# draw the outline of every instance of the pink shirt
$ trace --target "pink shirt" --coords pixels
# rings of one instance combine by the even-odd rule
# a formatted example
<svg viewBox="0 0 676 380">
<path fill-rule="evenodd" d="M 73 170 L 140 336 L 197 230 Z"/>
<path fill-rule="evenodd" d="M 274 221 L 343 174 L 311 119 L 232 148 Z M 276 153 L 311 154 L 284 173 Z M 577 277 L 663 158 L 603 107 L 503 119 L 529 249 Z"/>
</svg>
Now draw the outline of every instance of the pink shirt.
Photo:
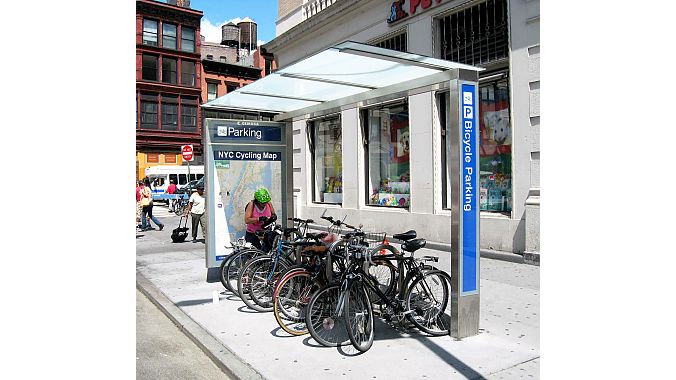
<svg viewBox="0 0 676 380">
<path fill-rule="evenodd" d="M 269 203 L 266 203 L 264 208 L 262 212 L 259 212 L 255 204 L 252 202 L 252 218 L 258 219 L 261 215 L 270 218 L 272 214 L 271 209 Z M 258 221 L 254 223 L 248 224 L 246 230 L 248 232 L 253 233 L 262 229 L 263 222 Z"/>
</svg>

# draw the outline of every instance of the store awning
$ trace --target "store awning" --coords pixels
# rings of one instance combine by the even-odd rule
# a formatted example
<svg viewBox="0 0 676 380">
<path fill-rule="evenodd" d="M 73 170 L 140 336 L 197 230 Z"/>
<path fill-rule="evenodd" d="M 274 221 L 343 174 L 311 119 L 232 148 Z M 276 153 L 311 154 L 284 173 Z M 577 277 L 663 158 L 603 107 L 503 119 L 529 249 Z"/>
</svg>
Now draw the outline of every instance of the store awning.
<svg viewBox="0 0 676 380">
<path fill-rule="evenodd" d="M 463 69 L 479 71 L 484 69 L 476 67 L 410 53 L 404 53 L 349 41 L 341 43 L 279 70 L 265 77 L 202 105 L 203 108 L 282 113 L 297 111 L 340 99 L 406 82 L 413 85 L 417 83 L 424 84 L 423 78 L 432 78 L 436 74 L 452 69 Z"/>
</svg>

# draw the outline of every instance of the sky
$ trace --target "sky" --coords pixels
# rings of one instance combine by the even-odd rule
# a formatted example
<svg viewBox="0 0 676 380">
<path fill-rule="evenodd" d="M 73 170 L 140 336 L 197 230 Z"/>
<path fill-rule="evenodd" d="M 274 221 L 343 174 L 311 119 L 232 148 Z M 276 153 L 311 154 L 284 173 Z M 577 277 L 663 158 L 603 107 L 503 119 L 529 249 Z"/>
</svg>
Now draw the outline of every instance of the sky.
<svg viewBox="0 0 676 380">
<path fill-rule="evenodd" d="M 206 41 L 211 42 L 221 42 L 221 26 L 226 23 L 231 21 L 236 23 L 247 17 L 251 18 L 256 22 L 258 31 L 258 41 L 259 45 L 270 41 L 275 38 L 275 31 L 278 7 L 278 2 L 275 0 L 191 0 L 190 5 L 192 9 L 199 10 L 203 12 L 201 24 L 201 34 L 205 36 Z"/>
</svg>

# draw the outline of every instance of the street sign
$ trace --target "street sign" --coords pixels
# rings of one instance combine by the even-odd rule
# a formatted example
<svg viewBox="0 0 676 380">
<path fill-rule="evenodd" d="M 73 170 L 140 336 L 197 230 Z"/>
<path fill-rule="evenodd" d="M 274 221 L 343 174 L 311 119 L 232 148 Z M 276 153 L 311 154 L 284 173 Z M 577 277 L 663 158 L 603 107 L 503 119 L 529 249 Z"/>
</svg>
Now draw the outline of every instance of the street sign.
<svg viewBox="0 0 676 380">
<path fill-rule="evenodd" d="M 192 143 L 189 145 L 182 145 L 181 148 L 181 153 L 184 161 L 186 161 L 190 162 L 194 160 L 193 147 Z"/>
</svg>

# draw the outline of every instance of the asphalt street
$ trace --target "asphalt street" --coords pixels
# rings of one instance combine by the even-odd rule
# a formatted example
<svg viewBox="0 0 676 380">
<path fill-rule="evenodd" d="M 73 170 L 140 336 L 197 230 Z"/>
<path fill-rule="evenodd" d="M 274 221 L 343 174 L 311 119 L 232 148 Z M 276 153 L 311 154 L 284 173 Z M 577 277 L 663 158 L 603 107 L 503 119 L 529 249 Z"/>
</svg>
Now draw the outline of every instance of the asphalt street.
<svg viewBox="0 0 676 380">
<path fill-rule="evenodd" d="M 140 380 L 171 379 L 181 380 L 186 379 L 210 380 L 230 378 L 226 375 L 148 299 L 143 294 L 136 290 L 136 378 Z"/>
</svg>

